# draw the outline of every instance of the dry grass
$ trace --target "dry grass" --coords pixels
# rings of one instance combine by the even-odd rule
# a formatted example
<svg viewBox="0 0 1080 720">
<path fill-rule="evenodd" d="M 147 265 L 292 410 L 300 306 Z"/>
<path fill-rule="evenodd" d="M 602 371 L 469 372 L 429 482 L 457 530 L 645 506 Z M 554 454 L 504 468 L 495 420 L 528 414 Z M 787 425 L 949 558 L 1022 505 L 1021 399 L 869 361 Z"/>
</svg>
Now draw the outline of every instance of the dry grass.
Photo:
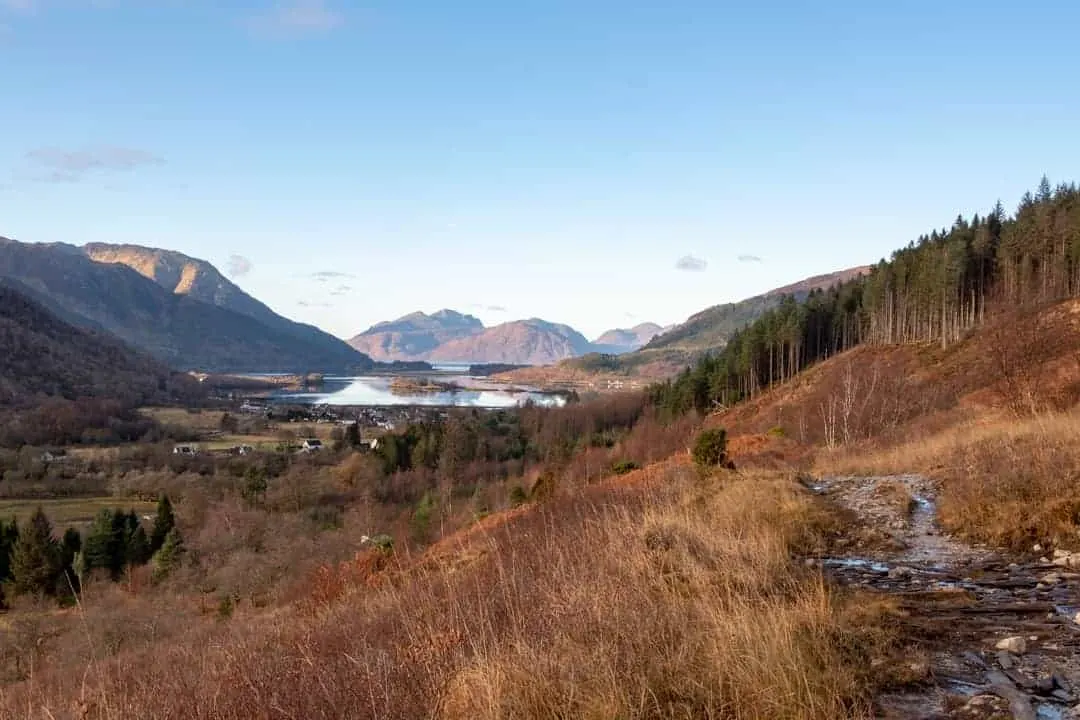
<svg viewBox="0 0 1080 720">
<path fill-rule="evenodd" d="M 106 659 L 81 658 L 83 672 L 48 667 L 24 683 L 8 688 L 0 700 L 3 717 L 297 718 L 707 718 L 821 720 L 867 717 L 874 661 L 892 642 L 880 619 L 888 610 L 852 606 L 833 597 L 819 578 L 792 561 L 793 553 L 819 548 L 838 521 L 792 481 L 775 476 L 700 478 L 687 465 L 672 462 L 487 521 L 447 553 L 445 544 L 420 559 L 399 558 L 385 567 L 365 554 L 309 590 L 309 598 L 323 602 L 313 613 L 311 603 L 230 620 L 226 625 L 201 624 L 166 643 L 148 643 Z"/>
<path fill-rule="evenodd" d="M 1021 420 L 1000 419 L 984 423 L 959 425 L 930 437 L 915 439 L 880 451 L 858 446 L 818 456 L 817 472 L 839 474 L 875 474 L 921 472 L 940 480 L 939 517 L 946 528 L 970 539 L 1016 549 L 1028 549 L 1036 542 L 1067 546 L 1080 546 L 1080 411 L 1067 412 Z"/>
<path fill-rule="evenodd" d="M 156 503 L 120 497 L 85 497 L 80 498 L 0 500 L 0 519 L 6 520 L 14 516 L 20 523 L 26 520 L 40 506 L 59 533 L 69 526 L 80 527 L 90 523 L 102 509 L 114 510 L 118 508 L 126 512 L 131 509 L 141 516 L 154 514 Z"/>
</svg>

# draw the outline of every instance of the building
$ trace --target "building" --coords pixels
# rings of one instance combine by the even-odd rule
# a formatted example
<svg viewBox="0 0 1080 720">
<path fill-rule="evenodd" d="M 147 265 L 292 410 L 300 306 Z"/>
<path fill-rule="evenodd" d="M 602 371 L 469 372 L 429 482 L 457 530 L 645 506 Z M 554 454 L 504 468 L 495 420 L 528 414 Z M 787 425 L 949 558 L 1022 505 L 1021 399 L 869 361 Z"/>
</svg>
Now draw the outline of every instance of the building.
<svg viewBox="0 0 1080 720">
<path fill-rule="evenodd" d="M 316 452 L 323 449 L 323 444 L 320 439 L 309 438 L 305 439 L 301 447 L 301 452 Z"/>
<path fill-rule="evenodd" d="M 198 454 L 198 446 L 193 444 L 180 444 L 173 447 L 173 454 L 185 456 L 193 456 Z"/>
</svg>

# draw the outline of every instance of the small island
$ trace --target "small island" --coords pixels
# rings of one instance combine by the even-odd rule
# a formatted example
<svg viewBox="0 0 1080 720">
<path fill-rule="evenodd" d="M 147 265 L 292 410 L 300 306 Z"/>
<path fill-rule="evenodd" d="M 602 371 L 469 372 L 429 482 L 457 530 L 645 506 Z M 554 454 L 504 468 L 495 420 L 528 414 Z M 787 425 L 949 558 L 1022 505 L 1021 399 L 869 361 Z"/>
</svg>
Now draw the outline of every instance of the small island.
<svg viewBox="0 0 1080 720">
<path fill-rule="evenodd" d="M 426 393 L 457 392 L 463 389 L 460 385 L 450 382 L 438 381 L 428 377 L 399 377 L 394 378 L 390 385 L 391 391 L 397 394 L 409 394 Z"/>
</svg>

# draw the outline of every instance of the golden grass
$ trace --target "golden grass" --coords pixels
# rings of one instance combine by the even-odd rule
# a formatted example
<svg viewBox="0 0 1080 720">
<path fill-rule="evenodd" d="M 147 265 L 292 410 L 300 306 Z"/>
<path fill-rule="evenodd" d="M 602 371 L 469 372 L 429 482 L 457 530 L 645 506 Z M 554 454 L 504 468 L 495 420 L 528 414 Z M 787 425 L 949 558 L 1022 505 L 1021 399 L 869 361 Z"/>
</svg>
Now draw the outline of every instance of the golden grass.
<svg viewBox="0 0 1080 720">
<path fill-rule="evenodd" d="M 876 678 L 870 669 L 892 641 L 880 618 L 887 610 L 857 609 L 833 596 L 820 578 L 792 560 L 795 553 L 819 549 L 839 521 L 795 482 L 775 475 L 702 477 L 684 464 L 670 463 L 512 512 L 503 522 L 486 521 L 448 553 L 401 559 L 385 568 L 361 555 L 342 593 L 334 591 L 314 613 L 310 604 L 234 619 L 224 626 L 196 626 L 171 642 L 138 646 L 109 658 L 72 658 L 3 693 L 0 716 L 22 718 L 31 707 L 42 717 L 70 716 L 72 707 L 84 718 L 420 718 L 733 718 L 737 720 L 831 720 L 870 717 L 868 698 Z"/>
<path fill-rule="evenodd" d="M 28 519 L 40 505 L 58 533 L 62 533 L 65 527 L 89 524 L 102 509 L 121 509 L 125 512 L 133 508 L 138 515 L 153 515 L 156 507 L 156 503 L 117 497 L 80 498 L 0 500 L 0 519 L 6 520 L 14 516 L 20 523 Z"/>
<path fill-rule="evenodd" d="M 1044 415 L 1026 419 L 1003 419 L 959 425 L 929 437 L 915 439 L 884 449 L 857 447 L 819 454 L 815 470 L 825 474 L 878 474 L 920 472 L 942 481 L 938 500 L 939 518 L 947 529 L 973 540 L 1016 549 L 1028 549 L 1036 542 L 1076 547 L 1080 540 L 1080 410 Z"/>
</svg>

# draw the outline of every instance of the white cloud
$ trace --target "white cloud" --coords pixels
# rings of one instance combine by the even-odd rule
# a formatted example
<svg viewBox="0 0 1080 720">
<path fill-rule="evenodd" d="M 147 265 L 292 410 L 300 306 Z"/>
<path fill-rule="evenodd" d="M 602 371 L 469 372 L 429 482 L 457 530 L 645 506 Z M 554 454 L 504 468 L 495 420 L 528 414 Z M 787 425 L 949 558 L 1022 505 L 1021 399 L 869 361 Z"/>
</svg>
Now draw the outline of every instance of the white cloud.
<svg viewBox="0 0 1080 720">
<path fill-rule="evenodd" d="M 677 260 L 675 264 L 675 268 L 682 271 L 695 272 L 699 272 L 704 271 L 707 267 L 707 261 L 692 255 L 685 255 Z"/>
<path fill-rule="evenodd" d="M 230 276 L 235 277 L 240 277 L 249 274 L 253 268 L 253 264 L 250 259 L 243 256 L 234 254 L 229 257 L 227 271 Z"/>
<path fill-rule="evenodd" d="M 288 2 L 279 2 L 266 12 L 256 16 L 252 21 L 253 29 L 265 33 L 275 35 L 290 35 L 324 33 L 335 29 L 344 24 L 344 18 L 341 13 L 328 7 L 324 0 L 292 0 Z"/>
</svg>

